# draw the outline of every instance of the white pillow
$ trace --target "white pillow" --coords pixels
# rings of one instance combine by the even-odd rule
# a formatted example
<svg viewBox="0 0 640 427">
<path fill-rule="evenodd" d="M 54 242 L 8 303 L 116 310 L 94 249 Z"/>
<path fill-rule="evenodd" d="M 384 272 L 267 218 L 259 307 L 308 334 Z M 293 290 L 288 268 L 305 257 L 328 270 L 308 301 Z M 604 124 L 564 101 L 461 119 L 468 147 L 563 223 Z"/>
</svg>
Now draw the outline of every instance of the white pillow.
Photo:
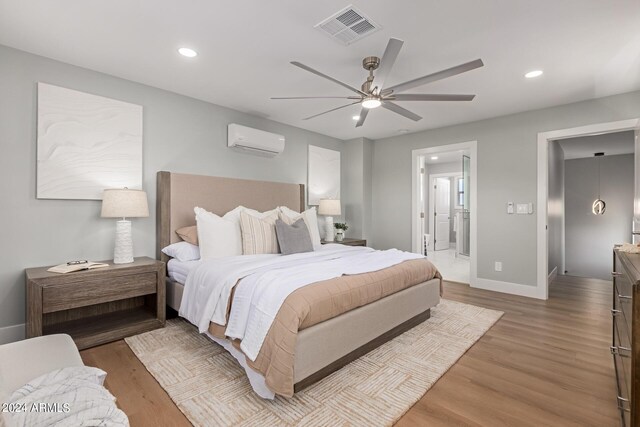
<svg viewBox="0 0 640 427">
<path fill-rule="evenodd" d="M 242 255 L 242 243 L 239 220 L 240 212 L 245 208 L 239 207 L 229 212 L 222 217 L 195 206 L 194 210 L 196 218 L 198 238 L 200 251 L 201 259 L 207 259 L 231 256 Z"/>
<path fill-rule="evenodd" d="M 180 261 L 189 261 L 196 260 L 200 259 L 200 250 L 198 246 L 192 244 L 185 241 L 181 241 L 170 245 L 162 249 L 162 252 L 167 255 Z"/>
<path fill-rule="evenodd" d="M 279 212 L 278 208 L 268 211 L 264 212 L 260 212 L 256 210 L 244 207 L 245 206 L 239 206 L 232 210 L 228 212 L 224 215 L 224 219 L 235 222 L 240 226 L 240 213 L 243 212 L 258 218 L 263 219 L 275 213 Z"/>
<path fill-rule="evenodd" d="M 318 250 L 321 246 L 321 240 L 318 225 L 317 212 L 315 206 L 301 213 L 296 212 L 285 206 L 278 207 L 278 209 L 282 215 L 286 216 L 290 219 L 295 221 L 300 218 L 303 218 L 305 223 L 306 224 L 310 234 L 312 243 L 314 250 Z"/>
</svg>

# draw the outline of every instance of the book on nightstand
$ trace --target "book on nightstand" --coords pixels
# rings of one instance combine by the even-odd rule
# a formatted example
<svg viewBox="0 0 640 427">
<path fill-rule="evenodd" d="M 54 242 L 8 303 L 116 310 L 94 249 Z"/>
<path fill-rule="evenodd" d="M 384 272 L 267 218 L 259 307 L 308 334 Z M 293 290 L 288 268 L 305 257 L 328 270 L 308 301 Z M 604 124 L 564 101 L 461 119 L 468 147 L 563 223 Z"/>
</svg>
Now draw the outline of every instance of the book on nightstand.
<svg viewBox="0 0 640 427">
<path fill-rule="evenodd" d="M 87 261 L 74 261 L 62 264 L 50 268 L 46 271 L 57 273 L 62 273 L 62 274 L 79 271 L 86 270 L 90 270 L 99 268 L 108 267 L 110 264 Z"/>
</svg>

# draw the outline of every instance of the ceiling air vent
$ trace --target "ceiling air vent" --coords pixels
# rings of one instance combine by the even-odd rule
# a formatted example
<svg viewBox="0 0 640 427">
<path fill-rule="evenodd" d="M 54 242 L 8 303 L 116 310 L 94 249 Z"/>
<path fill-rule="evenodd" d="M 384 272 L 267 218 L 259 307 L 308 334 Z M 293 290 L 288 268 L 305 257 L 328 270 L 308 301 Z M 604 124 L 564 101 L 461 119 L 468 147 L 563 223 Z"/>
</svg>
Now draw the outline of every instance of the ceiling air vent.
<svg viewBox="0 0 640 427">
<path fill-rule="evenodd" d="M 319 23 L 315 27 L 333 39 L 344 45 L 349 45 L 360 39 L 373 33 L 382 28 L 350 4 L 349 6 Z"/>
</svg>

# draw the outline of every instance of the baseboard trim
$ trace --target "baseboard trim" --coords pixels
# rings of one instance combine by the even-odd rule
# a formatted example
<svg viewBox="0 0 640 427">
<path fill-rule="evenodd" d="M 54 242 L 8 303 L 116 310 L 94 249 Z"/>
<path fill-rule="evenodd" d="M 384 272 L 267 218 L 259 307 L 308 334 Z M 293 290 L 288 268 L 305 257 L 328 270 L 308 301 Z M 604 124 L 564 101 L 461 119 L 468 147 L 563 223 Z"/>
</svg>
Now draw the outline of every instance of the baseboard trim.
<svg viewBox="0 0 640 427">
<path fill-rule="evenodd" d="M 547 284 L 551 284 L 558 274 L 558 266 L 554 267 L 550 274 L 549 272 Z"/>
<path fill-rule="evenodd" d="M 471 287 L 487 290 L 504 293 L 527 297 L 539 299 L 547 299 L 539 295 L 541 294 L 537 286 L 531 286 L 514 283 L 481 278 L 477 278 Z"/>
<path fill-rule="evenodd" d="M 17 341 L 24 340 L 25 338 L 25 324 L 17 324 L 19 325 L 14 325 L 0 328 L 0 344 L 4 344 Z"/>
</svg>

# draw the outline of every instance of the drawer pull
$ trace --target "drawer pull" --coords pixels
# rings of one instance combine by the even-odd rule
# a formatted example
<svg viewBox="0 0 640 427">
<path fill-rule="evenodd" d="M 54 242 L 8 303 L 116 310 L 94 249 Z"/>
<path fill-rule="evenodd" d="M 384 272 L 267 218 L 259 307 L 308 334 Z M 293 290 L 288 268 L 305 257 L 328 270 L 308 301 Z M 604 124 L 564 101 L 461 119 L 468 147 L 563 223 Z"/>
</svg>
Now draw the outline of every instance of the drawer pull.
<svg viewBox="0 0 640 427">
<path fill-rule="evenodd" d="M 623 354 L 621 351 L 631 352 L 631 348 L 629 348 L 621 346 L 610 346 L 610 350 L 612 354 L 615 354 L 620 356 L 621 357 L 631 357 L 627 354 Z"/>
<path fill-rule="evenodd" d="M 610 274 L 614 277 L 619 277 L 623 275 L 623 273 L 615 272 L 615 271 Z"/>
<path fill-rule="evenodd" d="M 621 310 L 613 309 L 611 309 L 611 312 L 612 316 L 615 316 L 621 313 Z"/>
<path fill-rule="evenodd" d="M 625 403 L 629 404 L 629 400 L 618 395 L 617 398 L 618 408 L 621 409 L 622 409 L 627 412 L 630 412 L 630 409 L 625 407 Z"/>
<path fill-rule="evenodd" d="M 619 294 L 618 293 L 618 298 L 622 300 L 631 300 L 634 298 L 631 296 L 627 296 Z"/>
</svg>

